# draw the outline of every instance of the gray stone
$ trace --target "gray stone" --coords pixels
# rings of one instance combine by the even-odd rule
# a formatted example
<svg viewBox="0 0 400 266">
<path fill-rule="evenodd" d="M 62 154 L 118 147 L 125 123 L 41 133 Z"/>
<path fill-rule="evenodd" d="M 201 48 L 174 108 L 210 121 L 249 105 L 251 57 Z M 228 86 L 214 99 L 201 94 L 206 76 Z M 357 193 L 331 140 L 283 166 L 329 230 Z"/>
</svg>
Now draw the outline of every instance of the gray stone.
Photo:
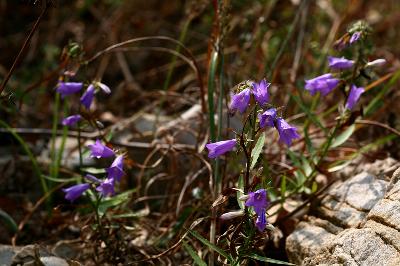
<svg viewBox="0 0 400 266">
<path fill-rule="evenodd" d="M 345 181 L 338 182 L 331 187 L 321 201 L 316 212 L 317 217 L 307 217 L 305 221 L 299 223 L 292 234 L 286 238 L 286 250 L 290 261 L 298 265 L 400 265 L 400 180 L 396 179 L 386 192 L 389 182 L 381 178 L 386 178 L 382 176 L 376 177 L 375 173 L 383 173 L 375 170 L 374 174 L 363 172 Z M 396 163 L 390 161 L 392 165 Z"/>
</svg>

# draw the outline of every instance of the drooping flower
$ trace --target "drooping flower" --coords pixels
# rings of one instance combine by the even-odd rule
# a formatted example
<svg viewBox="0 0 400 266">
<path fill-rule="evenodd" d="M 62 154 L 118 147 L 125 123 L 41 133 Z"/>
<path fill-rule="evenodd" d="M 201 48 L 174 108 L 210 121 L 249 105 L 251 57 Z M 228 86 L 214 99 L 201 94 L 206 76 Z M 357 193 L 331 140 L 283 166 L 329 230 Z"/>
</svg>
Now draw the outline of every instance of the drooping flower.
<svg viewBox="0 0 400 266">
<path fill-rule="evenodd" d="M 111 157 L 115 155 L 114 151 L 108 147 L 102 144 L 100 140 L 97 139 L 95 143 L 95 144 L 88 145 L 88 147 L 91 151 L 91 157 L 102 158 L 102 157 L 104 158 Z"/>
<path fill-rule="evenodd" d="M 68 188 L 62 189 L 66 194 L 65 197 L 65 199 L 72 201 L 71 202 L 75 200 L 81 196 L 88 188 L 89 190 L 90 185 L 86 183 L 82 184 L 80 184 L 72 186 Z"/>
<path fill-rule="evenodd" d="M 264 128 L 267 126 L 272 127 L 274 126 L 274 122 L 276 118 L 276 109 L 274 108 L 270 108 L 263 113 L 258 115 L 259 122 L 260 124 L 260 128 Z"/>
<path fill-rule="evenodd" d="M 261 232 L 264 230 L 267 224 L 266 215 L 266 208 L 267 208 L 269 204 L 267 198 L 267 191 L 264 189 L 260 189 L 254 192 L 250 192 L 248 195 L 249 197 L 245 203 L 245 206 L 252 207 L 257 215 L 257 218 L 255 224 L 258 230 Z"/>
<path fill-rule="evenodd" d="M 305 88 L 306 90 L 310 91 L 310 94 L 313 95 L 319 91 L 323 96 L 327 95 L 330 92 L 338 85 L 340 81 L 332 76 L 333 75 L 329 73 L 317 77 L 313 79 L 305 80 L 306 83 Z"/>
<path fill-rule="evenodd" d="M 361 35 L 361 32 L 359 31 L 355 32 L 354 32 L 351 37 L 349 41 L 350 44 L 352 44 L 360 39 Z"/>
<path fill-rule="evenodd" d="M 67 126 L 72 126 L 76 124 L 80 119 L 81 121 L 81 115 L 77 114 L 79 115 L 72 115 L 67 117 L 62 120 L 62 125 Z"/>
<path fill-rule="evenodd" d="M 297 132 L 297 128 L 289 124 L 282 118 L 278 118 L 276 121 L 276 127 L 280 136 L 280 142 L 284 142 L 286 145 L 290 146 L 292 142 L 292 140 L 300 137 L 300 136 Z"/>
<path fill-rule="evenodd" d="M 268 89 L 270 85 L 270 83 L 267 83 L 265 79 L 263 79 L 258 83 L 256 82 L 252 83 L 253 90 L 253 94 L 257 103 L 262 107 L 269 101 L 269 98 Z"/>
<path fill-rule="evenodd" d="M 105 180 L 100 183 L 100 184 L 96 189 L 99 193 L 103 195 L 103 197 L 110 196 L 114 195 L 115 193 L 114 189 L 115 181 L 113 178 L 106 178 Z"/>
<path fill-rule="evenodd" d="M 357 87 L 354 85 L 352 85 L 351 88 L 347 101 L 345 107 L 346 108 L 350 110 L 351 110 L 358 101 L 362 93 L 365 91 L 363 87 Z"/>
<path fill-rule="evenodd" d="M 384 59 L 376 59 L 376 60 L 369 62 L 366 64 L 366 67 L 372 67 L 381 66 L 385 64 L 386 64 L 386 60 Z"/>
<path fill-rule="evenodd" d="M 121 178 L 124 174 L 123 167 L 123 155 L 118 155 L 110 167 L 106 169 L 106 171 L 108 174 L 108 179 L 114 179 L 119 182 Z"/>
<path fill-rule="evenodd" d="M 229 108 L 233 111 L 239 110 L 240 113 L 244 113 L 246 110 L 250 100 L 250 96 L 251 92 L 249 88 L 247 88 L 242 91 L 238 93 L 233 95 L 231 101 L 230 106 Z"/>
<path fill-rule="evenodd" d="M 338 70 L 347 69 L 353 67 L 355 61 L 346 59 L 343 57 L 341 58 L 329 56 L 328 59 L 329 63 L 329 67 L 332 69 Z"/>
<path fill-rule="evenodd" d="M 245 203 L 245 206 L 252 207 L 253 207 L 256 213 L 259 212 L 257 211 L 263 209 L 265 210 L 266 209 L 268 205 L 267 196 L 267 191 L 264 189 L 260 189 L 254 192 L 249 192 L 248 197 L 249 195 L 249 197 Z"/>
<path fill-rule="evenodd" d="M 90 84 L 85 92 L 80 99 L 81 103 L 87 108 L 85 109 L 90 109 L 90 106 L 94 98 L 95 88 L 92 84 Z"/>
<path fill-rule="evenodd" d="M 57 87 L 56 91 L 61 94 L 61 98 L 64 98 L 65 96 L 73 94 L 78 92 L 82 89 L 83 85 L 83 83 L 79 82 L 59 82 L 57 86 Z"/>
<path fill-rule="evenodd" d="M 208 157 L 211 158 L 215 158 L 226 153 L 227 152 L 231 151 L 236 145 L 236 139 L 232 139 L 230 140 L 220 141 L 218 142 L 206 144 L 206 148 L 207 148 L 209 152 Z"/>
</svg>

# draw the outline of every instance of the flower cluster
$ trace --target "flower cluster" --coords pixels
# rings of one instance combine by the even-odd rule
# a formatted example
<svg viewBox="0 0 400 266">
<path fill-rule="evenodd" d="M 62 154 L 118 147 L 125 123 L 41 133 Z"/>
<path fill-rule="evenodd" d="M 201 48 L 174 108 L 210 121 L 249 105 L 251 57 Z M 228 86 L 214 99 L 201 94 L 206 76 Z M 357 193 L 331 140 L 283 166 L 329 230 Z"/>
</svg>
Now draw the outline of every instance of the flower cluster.
<svg viewBox="0 0 400 266">
<path fill-rule="evenodd" d="M 123 167 L 123 155 L 119 155 L 117 156 L 113 150 L 103 144 L 102 144 L 100 140 L 96 140 L 95 144 L 87 145 L 91 152 L 90 157 L 101 158 L 107 158 L 116 156 L 113 162 L 110 167 L 105 169 L 107 173 L 107 177 L 103 180 L 101 180 L 89 174 L 84 177 L 89 181 L 95 186 L 97 191 L 104 197 L 114 195 L 115 193 L 114 189 L 116 180 L 118 183 L 124 174 Z M 84 183 L 72 186 L 62 190 L 66 193 L 65 198 L 68 200 L 73 201 L 81 196 L 84 192 L 90 188 L 90 183 Z"/>
<path fill-rule="evenodd" d="M 336 88 L 337 88 L 341 81 L 340 79 L 334 77 L 333 73 L 327 73 L 312 79 L 305 80 L 305 89 L 309 91 L 311 95 L 315 95 L 319 91 L 323 97 L 326 95 Z M 333 70 L 338 70 L 340 71 L 352 68 L 355 63 L 353 60 L 349 60 L 343 57 L 339 58 L 330 56 L 328 57 L 329 67 Z M 364 90 L 365 89 L 361 87 L 357 87 L 352 83 L 345 107 L 346 109 L 351 110 L 355 106 Z"/>
<path fill-rule="evenodd" d="M 251 96 L 253 95 L 255 101 L 263 111 L 258 116 L 260 128 L 262 129 L 268 126 L 271 127 L 275 127 L 278 131 L 280 138 L 280 142 L 283 142 L 289 146 L 292 144 L 292 140 L 300 137 L 295 127 L 289 124 L 282 118 L 277 116 L 277 110 L 274 108 L 265 109 L 269 99 L 268 89 L 271 83 L 267 83 L 265 79 L 262 79 L 259 83 L 253 82 L 250 87 L 248 86 L 236 94 L 233 95 L 229 106 L 232 111 L 239 111 L 240 113 L 244 113 L 249 105 Z M 215 158 L 228 152 L 234 149 L 237 143 L 237 139 L 231 139 L 207 144 L 206 147 L 209 151 L 208 158 Z"/>
<path fill-rule="evenodd" d="M 96 93 L 96 88 L 100 88 L 104 92 L 107 94 L 111 93 L 110 88 L 104 84 L 100 82 L 93 82 L 88 86 L 86 90 L 83 94 L 80 99 L 81 104 L 87 109 L 89 110 L 94 98 L 94 94 Z M 83 89 L 84 84 L 80 82 L 59 82 L 56 91 L 61 94 L 61 98 L 65 98 L 65 97 L 79 92 Z M 81 115 L 71 115 L 71 116 L 64 118 L 62 122 L 63 126 L 73 126 L 81 119 Z"/>
<path fill-rule="evenodd" d="M 267 200 L 267 191 L 264 189 L 260 189 L 254 192 L 249 192 L 247 201 L 245 202 L 245 206 L 252 207 L 257 216 L 257 218 L 255 224 L 258 230 L 261 232 L 264 230 L 267 224 L 266 215 L 266 210 L 269 204 Z"/>
</svg>

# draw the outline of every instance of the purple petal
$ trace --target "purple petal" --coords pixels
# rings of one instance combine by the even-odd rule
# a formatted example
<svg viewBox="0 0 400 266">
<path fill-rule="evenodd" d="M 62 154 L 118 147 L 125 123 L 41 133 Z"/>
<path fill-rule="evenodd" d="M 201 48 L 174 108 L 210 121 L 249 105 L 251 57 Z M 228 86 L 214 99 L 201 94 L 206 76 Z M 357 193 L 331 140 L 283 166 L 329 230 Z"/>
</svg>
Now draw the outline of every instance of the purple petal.
<svg viewBox="0 0 400 266">
<path fill-rule="evenodd" d="M 83 85 L 83 83 L 79 82 L 59 82 L 57 86 L 57 87 L 56 91 L 61 94 L 61 97 L 64 98 L 65 96 L 73 94 L 78 92 L 82 89 Z"/>
<path fill-rule="evenodd" d="M 80 99 L 81 103 L 87 108 L 85 109 L 90 109 L 90 106 L 94 98 L 95 88 L 92 84 L 90 84 L 85 92 Z"/>
<path fill-rule="evenodd" d="M 229 108 L 233 111 L 239 110 L 240 113 L 244 113 L 246 110 L 250 100 L 250 96 L 251 92 L 249 88 L 247 88 L 240 92 L 240 93 L 233 95 L 231 101 L 230 106 Z"/>
<path fill-rule="evenodd" d="M 318 92 L 319 92 L 324 96 L 326 95 L 334 89 L 339 84 L 340 80 L 335 78 L 333 78 L 332 74 L 328 73 L 309 80 L 306 80 L 305 89 L 309 91 L 311 95 L 313 95 Z"/>
<path fill-rule="evenodd" d="M 81 116 L 79 115 L 73 115 L 68 117 L 67 117 L 62 120 L 62 125 L 67 126 L 72 126 L 76 124 L 80 119 L 81 121 Z"/>
<path fill-rule="evenodd" d="M 89 190 L 90 185 L 86 183 L 82 184 L 80 184 L 67 188 L 61 190 L 66 193 L 65 198 L 68 200 L 73 201 L 80 197 L 88 188 Z"/>
<path fill-rule="evenodd" d="M 270 85 L 270 83 L 267 83 L 265 79 L 263 79 L 258 83 L 254 82 L 252 85 L 253 89 L 253 94 L 257 103 L 262 107 L 269 101 L 268 89 Z"/>
<path fill-rule="evenodd" d="M 118 155 L 110 167 L 106 169 L 106 171 L 108 174 L 108 179 L 114 179 L 119 182 L 121 178 L 124 174 L 123 167 L 123 157 L 122 155 Z"/>
<path fill-rule="evenodd" d="M 276 123 L 276 127 L 280 136 L 280 142 L 284 142 L 286 145 L 290 146 L 292 142 L 293 139 L 296 139 L 300 137 L 301 136 L 297 133 L 297 129 L 293 126 L 289 125 L 283 118 L 278 118 Z"/>
<path fill-rule="evenodd" d="M 113 179 L 108 178 L 101 182 L 101 183 L 96 189 L 103 197 L 112 196 L 115 194 L 114 188 L 115 182 L 115 180 Z"/>
<path fill-rule="evenodd" d="M 359 88 L 354 85 L 352 85 L 351 88 L 347 101 L 345 107 L 346 108 L 350 110 L 352 110 L 354 106 L 358 101 L 361 95 L 365 91 L 363 87 L 359 87 Z"/>
<path fill-rule="evenodd" d="M 349 43 L 352 44 L 360 39 L 361 35 L 361 32 L 357 31 L 358 32 L 353 33 L 350 39 Z"/>
<path fill-rule="evenodd" d="M 251 192 L 248 194 L 249 196 L 248 200 L 245 202 L 245 206 L 252 207 L 253 207 L 256 213 L 258 210 L 265 209 L 268 205 L 269 204 L 267 200 L 267 191 L 264 189 L 260 189 L 254 192 Z"/>
<path fill-rule="evenodd" d="M 206 144 L 206 148 L 207 148 L 209 152 L 208 157 L 211 158 L 215 158 L 226 153 L 227 152 L 231 151 L 236 145 L 236 139 L 232 139 L 230 140 L 220 141 L 218 142 Z"/>
<path fill-rule="evenodd" d="M 95 143 L 95 144 L 88 145 L 88 147 L 91 151 L 91 157 L 102 158 L 106 158 L 111 157 L 115 155 L 114 151 L 108 147 L 102 144 L 100 140 L 97 139 Z"/>
<path fill-rule="evenodd" d="M 260 126 L 260 128 L 265 128 L 266 126 L 273 127 L 276 117 L 276 109 L 274 108 L 270 108 L 272 109 L 269 109 L 263 113 L 258 115 Z"/>
<path fill-rule="evenodd" d="M 329 63 L 329 67 L 332 69 L 338 70 L 352 68 L 354 64 L 354 62 L 353 60 L 349 60 L 342 57 L 343 58 L 339 58 L 330 56 L 328 58 Z"/>
</svg>

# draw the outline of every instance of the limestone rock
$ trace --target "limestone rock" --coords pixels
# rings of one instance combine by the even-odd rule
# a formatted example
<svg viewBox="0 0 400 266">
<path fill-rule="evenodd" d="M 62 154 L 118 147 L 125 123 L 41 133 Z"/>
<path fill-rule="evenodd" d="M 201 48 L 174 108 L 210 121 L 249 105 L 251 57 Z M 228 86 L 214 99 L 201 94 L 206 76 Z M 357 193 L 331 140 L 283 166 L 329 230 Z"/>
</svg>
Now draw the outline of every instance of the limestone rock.
<svg viewBox="0 0 400 266">
<path fill-rule="evenodd" d="M 383 171 L 376 170 L 369 172 L 363 172 L 345 181 L 340 181 L 333 185 L 322 199 L 315 213 L 317 217 L 307 217 L 305 221 L 299 223 L 293 233 L 286 238 L 286 250 L 290 261 L 298 265 L 400 265 L 400 179 L 393 179 L 393 185 L 388 188 L 389 181 L 382 175 Z M 390 160 L 391 165 L 399 165 Z M 388 166 L 388 162 L 380 164 Z M 364 169 L 372 169 L 371 165 Z"/>
</svg>

